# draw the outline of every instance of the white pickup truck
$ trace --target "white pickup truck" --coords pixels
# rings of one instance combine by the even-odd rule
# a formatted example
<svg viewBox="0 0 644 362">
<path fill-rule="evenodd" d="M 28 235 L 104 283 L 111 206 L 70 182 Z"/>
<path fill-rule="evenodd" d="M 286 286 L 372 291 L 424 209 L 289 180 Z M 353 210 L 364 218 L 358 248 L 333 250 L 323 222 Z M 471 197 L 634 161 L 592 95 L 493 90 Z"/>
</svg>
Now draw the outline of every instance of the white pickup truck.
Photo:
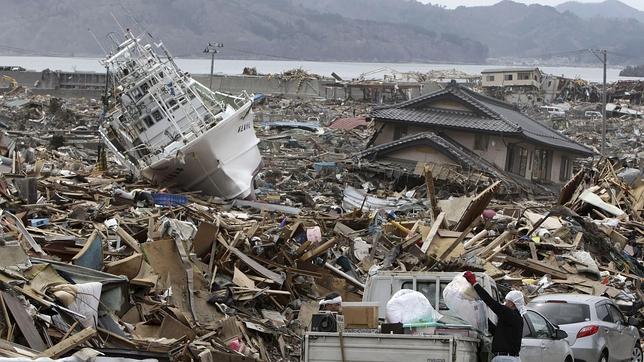
<svg viewBox="0 0 644 362">
<path fill-rule="evenodd" d="M 394 361 L 417 362 L 447 362 L 488 361 L 491 357 L 489 351 L 491 338 L 486 332 L 466 331 L 462 328 L 455 330 L 437 327 L 434 335 L 381 334 L 377 333 L 353 333 L 348 330 L 341 334 L 336 332 L 307 332 L 305 336 L 303 362 L 385 362 Z M 449 316 L 450 312 L 443 302 L 442 293 L 445 287 L 458 273 L 427 272 L 413 273 L 381 272 L 367 280 L 362 302 L 377 302 L 379 306 L 379 319 L 384 320 L 386 303 L 400 289 L 412 289 L 424 294 L 440 313 Z M 524 327 L 521 354 L 521 361 L 526 362 L 558 361 L 573 362 L 572 352 L 565 339 L 565 333 L 554 326 L 536 312 L 531 311 L 524 316 Z M 480 284 L 497 301 L 503 300 L 493 279 L 483 273 L 475 273 Z M 488 310 L 489 321 L 496 322 L 496 316 Z"/>
</svg>

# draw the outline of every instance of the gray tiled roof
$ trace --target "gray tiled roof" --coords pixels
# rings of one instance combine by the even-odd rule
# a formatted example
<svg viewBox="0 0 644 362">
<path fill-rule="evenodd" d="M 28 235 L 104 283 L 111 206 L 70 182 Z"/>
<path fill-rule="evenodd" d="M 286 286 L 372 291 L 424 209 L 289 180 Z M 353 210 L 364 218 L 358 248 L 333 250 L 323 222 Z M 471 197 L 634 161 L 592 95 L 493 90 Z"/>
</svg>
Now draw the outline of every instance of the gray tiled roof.
<svg viewBox="0 0 644 362">
<path fill-rule="evenodd" d="M 588 148 L 575 142 L 554 130 L 534 120 L 520 112 L 511 105 L 501 101 L 472 91 L 453 82 L 445 88 L 436 92 L 394 105 L 374 108 L 371 114 L 371 118 L 386 121 L 402 122 L 425 125 L 429 128 L 443 129 L 448 128 L 510 135 L 539 143 L 585 155 L 592 155 L 592 151 Z M 440 109 L 425 106 L 430 100 L 446 96 L 456 98 L 462 103 L 472 109 L 472 111 L 461 111 Z"/>
</svg>

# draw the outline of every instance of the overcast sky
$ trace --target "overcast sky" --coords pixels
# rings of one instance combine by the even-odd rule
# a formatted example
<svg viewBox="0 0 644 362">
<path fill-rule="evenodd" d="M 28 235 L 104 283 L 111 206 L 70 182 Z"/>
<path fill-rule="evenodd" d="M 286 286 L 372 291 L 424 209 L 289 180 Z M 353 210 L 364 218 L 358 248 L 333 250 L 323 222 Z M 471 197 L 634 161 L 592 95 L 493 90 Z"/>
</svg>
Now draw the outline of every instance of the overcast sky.
<svg viewBox="0 0 644 362">
<path fill-rule="evenodd" d="M 439 4 L 447 6 L 449 8 L 454 8 L 461 5 L 466 6 L 491 5 L 499 2 L 501 0 L 420 0 L 421 2 L 426 3 Z M 529 4 L 535 3 L 554 6 L 567 1 L 568 0 L 515 0 L 513 1 Z M 640 10 L 644 10 L 644 0 L 621 0 L 622 2 Z M 601 2 L 605 0 L 577 0 L 581 2 Z"/>
</svg>

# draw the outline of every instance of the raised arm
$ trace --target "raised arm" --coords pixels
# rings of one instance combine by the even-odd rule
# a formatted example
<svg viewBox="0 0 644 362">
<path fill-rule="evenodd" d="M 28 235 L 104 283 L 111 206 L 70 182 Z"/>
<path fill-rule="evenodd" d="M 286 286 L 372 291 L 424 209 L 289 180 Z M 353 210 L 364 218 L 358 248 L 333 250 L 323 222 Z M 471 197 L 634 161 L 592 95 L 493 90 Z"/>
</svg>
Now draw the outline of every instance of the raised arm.
<svg viewBox="0 0 644 362">
<path fill-rule="evenodd" d="M 511 311 L 509 309 L 492 298 L 485 290 L 476 280 L 476 278 L 473 273 L 468 271 L 464 273 L 464 276 L 471 285 L 473 285 L 474 289 L 483 301 L 499 318 Z"/>
</svg>

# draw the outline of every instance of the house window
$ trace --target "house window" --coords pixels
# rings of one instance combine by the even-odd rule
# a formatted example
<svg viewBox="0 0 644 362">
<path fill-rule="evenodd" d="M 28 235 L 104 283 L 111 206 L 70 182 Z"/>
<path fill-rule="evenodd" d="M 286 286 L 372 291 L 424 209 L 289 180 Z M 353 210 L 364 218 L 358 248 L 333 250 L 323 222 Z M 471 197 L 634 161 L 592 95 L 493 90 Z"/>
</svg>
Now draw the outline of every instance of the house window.
<svg viewBox="0 0 644 362">
<path fill-rule="evenodd" d="M 532 74 L 529 72 L 519 72 L 517 78 L 519 80 L 529 80 L 531 79 L 530 75 Z"/>
<path fill-rule="evenodd" d="M 154 122 L 151 116 L 148 115 L 143 118 L 143 119 L 147 127 L 152 127 L 154 124 Z"/>
<path fill-rule="evenodd" d="M 512 145 L 508 145 L 508 154 L 506 160 L 506 171 L 508 171 L 525 177 L 526 173 L 528 157 L 528 152 L 526 148 L 520 146 L 515 144 L 510 144 Z"/>
<path fill-rule="evenodd" d="M 552 151 L 548 150 L 540 149 L 536 149 L 534 153 L 533 162 L 532 175 L 532 179 L 543 181 L 548 181 L 551 179 L 552 157 Z"/>
<path fill-rule="evenodd" d="M 562 157 L 561 160 L 560 173 L 559 180 L 562 181 L 567 181 L 571 178 L 572 174 L 572 160 L 566 157 Z"/>
<path fill-rule="evenodd" d="M 408 132 L 408 127 L 399 125 L 400 126 L 395 126 L 394 131 L 394 135 L 393 140 L 397 140 L 407 136 Z"/>
<path fill-rule="evenodd" d="M 152 114 L 153 118 L 154 116 L 155 121 L 160 121 L 163 117 L 160 111 L 159 110 L 155 110 Z"/>
<path fill-rule="evenodd" d="M 512 81 L 513 79 L 513 74 L 505 74 L 504 76 L 504 80 L 507 81 Z"/>
<path fill-rule="evenodd" d="M 475 134 L 474 150 L 488 151 L 489 141 L 489 135 L 480 134 Z"/>
<path fill-rule="evenodd" d="M 494 82 L 495 80 L 495 76 L 493 75 L 487 75 L 486 77 L 486 81 L 490 82 Z"/>
</svg>

